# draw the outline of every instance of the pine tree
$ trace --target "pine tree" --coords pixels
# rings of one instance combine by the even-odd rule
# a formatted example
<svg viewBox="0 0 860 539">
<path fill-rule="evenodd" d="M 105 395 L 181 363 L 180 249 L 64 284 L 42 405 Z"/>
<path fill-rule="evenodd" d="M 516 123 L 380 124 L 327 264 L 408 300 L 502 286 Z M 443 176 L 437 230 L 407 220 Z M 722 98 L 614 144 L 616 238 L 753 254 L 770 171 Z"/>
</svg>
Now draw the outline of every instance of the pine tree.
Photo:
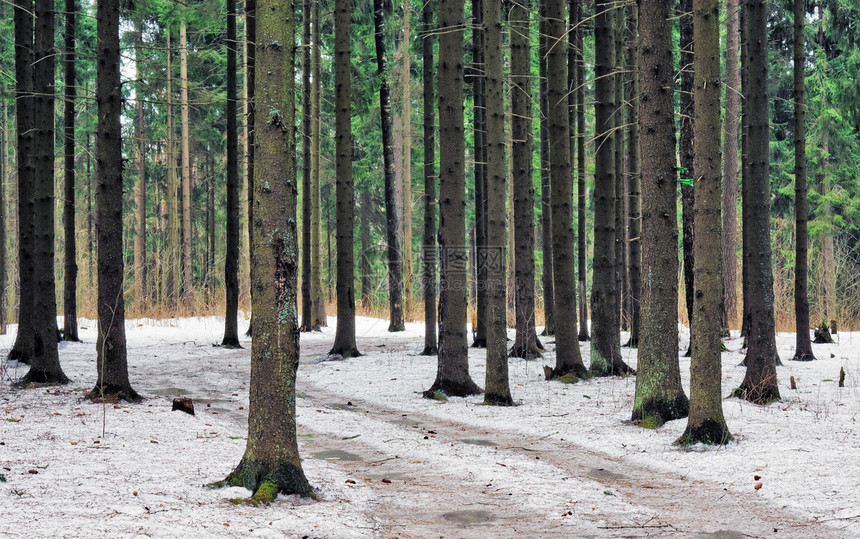
<svg viewBox="0 0 860 539">
<path fill-rule="evenodd" d="M 64 166 L 65 170 L 63 216 L 64 240 L 64 292 L 63 296 L 64 314 L 64 323 L 62 338 L 67 341 L 79 341 L 77 319 L 77 260 L 75 214 L 75 104 L 77 91 L 76 84 L 75 42 L 77 29 L 76 20 L 77 7 L 75 0 L 65 0 L 65 48 L 64 55 L 65 79 L 64 124 Z M 0 280 L 0 287 L 5 284 Z"/>
<path fill-rule="evenodd" d="M 436 284 L 437 274 L 436 267 L 438 259 L 436 247 L 436 207 L 438 203 L 436 193 L 435 147 L 436 143 L 435 130 L 435 95 L 433 55 L 434 37 L 434 1 L 424 0 L 422 10 L 422 21 L 423 27 L 422 46 L 424 101 L 423 105 L 424 119 L 424 228 L 422 242 L 423 275 L 422 279 L 425 308 L 425 345 L 422 355 L 436 355 L 438 351 L 436 328 Z"/>
</svg>

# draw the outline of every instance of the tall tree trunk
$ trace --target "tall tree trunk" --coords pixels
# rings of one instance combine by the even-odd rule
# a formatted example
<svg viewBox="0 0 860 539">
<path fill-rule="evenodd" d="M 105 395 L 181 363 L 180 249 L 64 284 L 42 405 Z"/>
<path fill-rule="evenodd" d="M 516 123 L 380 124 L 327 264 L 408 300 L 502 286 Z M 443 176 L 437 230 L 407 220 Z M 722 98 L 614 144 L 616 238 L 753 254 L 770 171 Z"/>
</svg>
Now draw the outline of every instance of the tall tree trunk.
<svg viewBox="0 0 860 539">
<path fill-rule="evenodd" d="M 403 146 L 403 183 L 402 190 L 403 200 L 402 204 L 403 234 L 403 272 L 404 306 L 405 318 L 411 319 L 413 307 L 413 295 L 412 222 L 411 150 L 412 146 L 411 111 L 411 96 L 410 13 L 409 0 L 403 0 L 403 35 L 402 58 L 403 63 L 402 82 L 403 114 L 402 118 Z"/>
<path fill-rule="evenodd" d="M 550 170 L 550 155 L 548 115 L 549 111 L 547 93 L 547 54 L 548 50 L 546 18 L 542 15 L 545 11 L 546 0 L 539 0 L 539 23 L 538 27 L 539 41 L 539 90 L 538 94 L 540 115 L 540 128 L 541 204 L 542 255 L 543 262 L 542 277 L 545 324 L 542 335 L 550 336 L 555 334 L 554 308 L 555 309 L 552 263 L 553 257 L 552 244 L 552 226 Z"/>
<path fill-rule="evenodd" d="M 189 122 L 188 69 L 187 22 L 182 20 L 180 26 L 180 95 L 181 119 L 182 171 L 182 268 L 183 273 L 182 292 L 185 307 L 191 312 L 194 306 L 194 292 L 192 272 L 192 225 L 191 166 Z"/>
<path fill-rule="evenodd" d="M 556 328 L 556 364 L 551 376 L 558 377 L 571 373 L 579 377 L 588 377 L 588 372 L 582 360 L 577 337 L 576 312 L 576 291 L 573 220 L 573 192 L 571 179 L 568 91 L 568 76 L 567 51 L 559 43 L 565 43 L 566 23 L 563 0 L 546 0 L 545 5 L 546 30 L 549 47 L 547 55 L 548 82 L 547 86 L 550 170 L 550 178 L 552 225 L 552 264 L 554 287 L 554 309 Z"/>
<path fill-rule="evenodd" d="M 94 204 L 93 193 L 94 177 L 92 173 L 92 161 L 91 156 L 93 153 L 90 137 L 90 131 L 87 130 L 85 143 L 86 147 L 87 185 L 87 245 L 88 267 L 88 286 L 90 291 L 93 291 L 95 271 L 94 267 L 95 255 L 95 245 L 94 226 L 95 218 L 93 208 Z M 87 84 L 85 95 L 89 95 Z"/>
<path fill-rule="evenodd" d="M 433 399 L 437 390 L 449 395 L 462 396 L 480 393 L 481 389 L 471 379 L 468 368 L 468 351 L 466 313 L 468 250 L 465 246 L 465 140 L 463 110 L 463 37 L 465 21 L 463 1 L 457 0 L 440 0 L 438 28 L 443 30 L 439 35 L 439 58 L 437 67 L 439 86 L 440 160 L 440 190 L 439 199 L 440 213 L 439 238 L 441 265 L 439 312 L 439 343 L 437 375 L 433 384 L 423 395 Z"/>
<path fill-rule="evenodd" d="M 167 189 L 167 197 L 168 205 L 167 209 L 168 247 L 168 268 L 167 289 L 168 305 L 172 308 L 176 308 L 180 305 L 181 291 L 181 257 L 180 234 L 179 189 L 176 165 L 177 165 L 175 134 L 175 117 L 173 91 L 171 35 L 168 30 L 166 37 L 167 71 L 166 99 L 167 105 L 167 138 L 166 143 Z"/>
<path fill-rule="evenodd" d="M 591 369 L 597 376 L 625 372 L 626 365 L 621 361 L 619 316 L 615 273 L 616 259 L 616 217 L 615 138 L 612 133 L 617 107 L 614 76 L 615 64 L 615 46 L 612 29 L 614 15 L 611 4 L 599 0 L 596 6 L 595 33 L 596 66 L 595 71 L 596 146 L 595 167 L 595 205 L 593 282 L 591 299 L 592 311 Z"/>
<path fill-rule="evenodd" d="M 793 360 L 806 361 L 815 359 L 811 346 L 810 333 L 810 320 L 808 294 L 808 220 L 806 148 L 806 98 L 805 75 L 806 60 L 804 31 L 806 12 L 806 0 L 794 0 L 794 79 L 795 149 L 795 201 L 796 247 L 795 288 L 794 292 L 796 331 L 796 348 Z"/>
<path fill-rule="evenodd" d="M 435 143 L 435 98 L 433 49 L 435 37 L 434 12 L 435 7 L 433 0 L 424 0 L 422 10 L 422 54 L 423 102 L 424 166 L 424 227 L 422 244 L 424 309 L 425 309 L 425 345 L 422 355 L 434 355 L 438 352 L 436 320 L 436 287 L 438 254 L 436 248 L 436 207 L 438 203 L 436 195 Z"/>
<path fill-rule="evenodd" d="M 255 70 L 256 56 L 256 12 L 257 0 L 246 0 L 245 4 L 246 56 L 246 87 L 248 91 L 246 121 L 248 134 L 247 139 L 248 148 L 246 172 L 247 184 L 247 191 L 249 250 L 249 261 L 253 261 L 254 253 L 253 223 L 254 178 L 255 136 L 255 86 L 256 74 Z M 253 309 L 246 336 L 251 337 L 253 328 Z M 251 294 L 253 297 L 253 287 L 251 287 Z"/>
<path fill-rule="evenodd" d="M 515 241 L 516 321 L 516 337 L 509 355 L 533 360 L 541 356 L 535 328 L 534 196 L 532 156 L 533 150 L 532 109 L 531 105 L 532 91 L 530 28 L 531 0 L 524 0 L 512 6 L 509 14 L 511 71 L 511 101 L 512 163 L 514 202 L 514 213 L 517 217 L 513 221 Z"/>
<path fill-rule="evenodd" d="M 18 384 L 25 386 L 33 382 L 42 383 L 67 383 L 68 379 L 61 369 L 57 344 L 58 340 L 54 250 L 55 230 L 55 132 L 54 121 L 55 88 L 54 9 L 53 0 L 36 0 L 35 5 L 35 60 L 33 70 L 34 114 L 34 200 L 35 219 L 34 252 L 34 353 L 30 369 Z"/>
<path fill-rule="evenodd" d="M 77 276 L 78 272 L 77 261 L 75 211 L 75 115 L 76 87 L 75 74 L 76 4 L 75 0 L 65 0 L 65 53 L 64 58 L 65 78 L 64 125 L 64 162 L 65 168 L 63 218 L 64 238 L 64 293 L 63 297 L 64 313 L 64 325 L 62 336 L 65 341 L 79 341 L 77 319 Z M 5 286 L 5 279 L 1 279 L 0 287 Z M 6 242 L 0 242 L 4 249 Z"/>
<path fill-rule="evenodd" d="M 313 326 L 318 327 L 327 327 L 326 305 L 322 283 L 322 274 L 320 250 L 321 246 L 321 200 L 320 177 L 320 135 L 321 117 L 320 113 L 321 85 L 321 51 L 320 28 L 322 21 L 320 15 L 319 0 L 312 0 L 312 37 L 313 45 L 312 66 L 311 125 L 312 135 L 311 146 L 311 209 L 311 295 L 314 312 Z"/>
<path fill-rule="evenodd" d="M 135 135 L 137 146 L 137 167 L 138 177 L 135 192 L 135 213 L 137 224 L 136 233 L 134 241 L 134 293 L 135 309 L 138 316 L 142 316 L 147 302 L 146 271 L 146 168 L 145 164 L 146 148 L 144 137 L 143 100 L 144 90 L 142 80 L 141 64 L 143 53 L 143 19 L 138 19 L 135 23 L 135 42 L 136 46 L 135 57 L 136 124 Z"/>
<path fill-rule="evenodd" d="M 380 80 L 380 105 L 385 192 L 386 222 L 389 280 L 389 297 L 390 319 L 389 332 L 405 331 L 402 298 L 402 264 L 398 233 L 397 199 L 395 188 L 395 170 L 392 140 L 392 127 L 390 97 L 390 91 L 386 77 L 386 69 L 384 27 L 386 17 L 384 0 L 374 0 L 374 15 L 377 68 L 377 76 Z"/>
<path fill-rule="evenodd" d="M 821 235 L 822 273 L 822 292 L 821 296 L 822 314 L 824 321 L 829 320 L 836 316 L 836 283 L 834 241 L 832 227 L 832 208 L 829 202 L 825 199 L 821 205 L 821 213 L 825 226 Z M 822 144 L 821 144 L 819 189 L 822 196 L 831 192 L 831 180 L 829 170 L 829 149 L 830 133 L 826 128 L 822 134 Z M 823 20 L 824 16 L 823 2 L 819 2 L 818 7 L 819 22 L 818 33 L 819 48 L 823 51 L 825 65 L 829 59 L 826 52 Z"/>
<path fill-rule="evenodd" d="M 361 295 L 361 304 L 366 310 L 371 307 L 371 284 L 370 243 L 371 197 L 369 189 L 363 189 L 361 193 L 361 220 L 360 224 L 361 236 L 361 264 L 360 273 Z"/>
<path fill-rule="evenodd" d="M 483 15 L 483 0 L 472 0 L 472 56 L 473 62 L 470 72 L 473 94 L 473 123 L 475 191 L 475 212 L 476 258 L 475 262 L 476 271 L 476 325 L 473 329 L 475 337 L 472 346 L 478 348 L 486 347 L 487 317 L 487 267 L 486 262 L 487 246 L 487 158 L 486 125 L 487 109 L 485 101 L 485 74 Z"/>
<path fill-rule="evenodd" d="M 215 219 L 215 193 L 216 189 L 215 172 L 215 156 L 211 147 L 208 147 L 206 156 L 208 162 L 207 167 L 208 171 L 207 175 L 208 183 L 207 195 L 208 201 L 208 230 L 206 236 L 208 240 L 209 244 L 207 252 L 208 257 L 207 262 L 207 288 L 209 292 L 209 297 L 207 303 L 207 308 L 211 308 L 215 290 L 215 260 L 216 242 Z"/>
<path fill-rule="evenodd" d="M 227 159 L 226 184 L 227 208 L 225 270 L 225 294 L 226 298 L 225 329 L 222 346 L 230 348 L 240 347 L 238 338 L 239 262 L 240 254 L 239 249 L 240 235 L 239 212 L 240 208 L 239 195 L 238 162 L 237 95 L 237 48 L 238 44 L 236 32 L 236 0 L 227 0 L 227 149 Z"/>
<path fill-rule="evenodd" d="M 694 107 L 695 180 L 696 184 L 695 205 L 694 317 L 692 331 L 695 336 L 691 364 L 691 396 L 687 427 L 675 444 L 684 446 L 699 443 L 723 445 L 733 438 L 726 424 L 722 409 L 721 380 L 721 339 L 720 316 L 722 311 L 721 242 L 720 100 L 721 84 L 719 57 L 719 0 L 693 0 L 693 21 L 695 48 Z"/>
<path fill-rule="evenodd" d="M 749 188 L 750 216 L 748 237 L 750 241 L 749 277 L 750 323 L 747 355 L 745 360 L 747 368 L 746 375 L 739 389 L 741 396 L 754 403 L 763 404 L 779 399 L 776 368 L 778 357 L 775 340 L 775 327 L 773 297 L 773 272 L 771 263 L 770 218 L 769 142 L 767 36 L 767 17 L 765 0 L 745 0 L 748 5 L 746 21 L 749 40 L 747 49 L 750 86 L 746 92 L 749 100 Z"/>
<path fill-rule="evenodd" d="M 98 379 L 89 397 L 103 399 L 109 396 L 129 401 L 136 401 L 140 398 L 130 384 L 128 375 L 123 286 L 124 264 L 122 238 L 122 152 L 121 121 L 122 99 L 120 73 L 120 49 L 119 32 L 120 8 L 118 0 L 100 0 L 97 5 L 97 62 L 99 66 L 96 77 L 97 124 L 96 165 L 96 216 L 98 243 L 98 334 L 96 346 Z"/>
<path fill-rule="evenodd" d="M 640 68 L 637 51 L 639 39 L 639 7 L 635 4 L 629 4 L 627 8 L 629 15 L 629 29 L 630 41 L 626 50 L 628 61 L 630 97 L 629 120 L 628 164 L 629 172 L 627 177 L 628 195 L 628 230 L 630 321 L 630 338 L 627 345 L 636 349 L 639 345 L 640 327 L 641 278 L 642 249 L 641 236 L 642 215 L 640 194 L 641 190 L 640 113 L 641 100 L 639 72 Z M 674 144 L 669 152 L 674 154 Z M 674 128 L 671 135 L 674 142 Z M 660 66 L 667 70 L 669 66 Z"/>
<path fill-rule="evenodd" d="M 690 344 L 684 356 L 691 357 L 695 337 L 692 331 L 694 280 L 694 249 L 693 245 L 694 217 L 694 186 L 689 184 L 698 176 L 694 169 L 693 135 L 694 123 L 693 84 L 695 66 L 694 65 L 693 21 L 692 16 L 693 0 L 680 0 L 679 10 L 680 14 L 680 59 L 681 79 L 680 112 L 681 116 L 679 149 L 681 173 L 684 180 L 681 184 L 682 214 L 683 276 L 685 288 L 685 301 L 688 323 L 691 329 Z"/>
<path fill-rule="evenodd" d="M 330 354 L 339 354 L 345 358 L 360 356 L 355 339 L 354 260 L 354 213 L 355 203 L 352 164 L 353 146 L 351 128 L 351 2 L 347 0 L 335 0 L 335 59 L 336 157 L 336 187 L 337 281 L 337 321 L 335 341 Z"/>
<path fill-rule="evenodd" d="M 505 133 L 504 96 L 501 9 L 501 0 L 483 0 L 482 11 L 485 30 L 485 69 L 485 105 L 490 113 L 486 114 L 487 138 L 487 241 L 486 263 L 487 267 L 487 345 L 485 391 L 484 403 L 491 405 L 513 406 L 509 385 L 507 347 L 506 268 L 506 231 L 507 227 L 506 202 L 507 198 L 505 162 Z"/>
<path fill-rule="evenodd" d="M 6 288 L 7 280 L 7 227 L 9 223 L 6 217 L 6 206 L 7 198 L 5 185 L 8 173 L 7 163 L 8 151 L 7 139 L 8 121 L 8 109 L 6 99 L 6 84 L 0 86 L 0 105 L 2 109 L 0 129 L 0 335 L 5 335 L 7 331 L 7 312 L 6 308 L 7 298 Z M 0 9 L 0 15 L 6 16 L 6 8 L 5 3 Z"/>
<path fill-rule="evenodd" d="M 745 0 L 739 0 L 740 4 L 739 16 L 740 36 L 741 74 L 741 93 L 745 96 L 741 103 L 741 178 L 742 214 L 741 218 L 742 230 L 742 305 L 741 337 L 749 337 L 749 298 L 749 268 L 750 240 L 748 234 L 750 230 L 749 224 L 750 196 L 748 191 L 750 183 L 748 179 L 750 174 L 748 158 L 749 126 L 749 100 L 747 94 L 749 87 L 748 44 L 747 28 L 746 21 L 748 5 Z M 747 344 L 745 339 L 743 344 L 745 348 Z"/>
<path fill-rule="evenodd" d="M 18 326 L 15 342 L 7 358 L 28 364 L 32 362 L 34 351 L 34 311 L 35 277 L 34 244 L 35 224 L 34 201 L 34 151 L 35 139 L 34 132 L 35 118 L 33 90 L 33 0 L 16 0 L 14 11 L 15 41 L 16 106 L 18 199 Z"/>
<path fill-rule="evenodd" d="M 723 239 L 723 278 L 725 319 L 728 323 L 727 329 L 737 323 L 737 213 L 738 175 L 738 117 L 741 92 L 738 60 L 739 48 L 739 33 L 738 29 L 739 13 L 738 0 L 727 0 L 726 17 L 726 51 L 725 55 L 726 71 L 724 146 Z"/>
<path fill-rule="evenodd" d="M 624 53 L 624 38 L 626 31 L 624 8 L 613 8 L 614 22 L 613 32 L 615 43 L 615 69 L 616 113 L 613 114 L 615 146 L 614 160 L 615 164 L 616 199 L 615 206 L 615 220 L 616 236 L 615 241 L 616 261 L 614 271 L 617 292 L 615 310 L 619 319 L 618 326 L 619 330 L 627 331 L 629 320 L 627 278 L 627 220 L 626 189 L 627 185 L 624 162 L 628 115 L 624 87 L 625 78 Z"/>
<path fill-rule="evenodd" d="M 644 136 L 639 139 L 641 146 L 642 196 L 641 240 L 643 285 L 641 297 L 641 338 L 638 351 L 636 387 L 632 419 L 651 429 L 687 415 L 689 402 L 682 388 L 678 355 L 678 282 L 677 278 L 654 278 L 662 275 L 675 277 L 678 271 L 677 182 L 675 154 L 674 92 L 665 90 L 673 87 L 673 29 L 671 4 L 660 0 L 643 0 L 640 5 L 640 35 L 637 54 L 639 89 L 635 94 L 640 104 L 639 119 Z"/>
<path fill-rule="evenodd" d="M 294 47 L 281 44 L 293 44 L 295 31 L 292 2 L 284 0 L 260 0 L 259 35 L 256 44 L 260 75 L 255 93 L 269 108 L 265 123 L 261 122 L 256 144 L 258 154 L 254 225 L 255 257 L 252 264 L 253 309 L 257 328 L 251 351 L 251 382 L 247 444 L 242 460 L 225 482 L 231 485 L 239 484 L 255 492 L 253 499 L 267 503 L 280 493 L 313 496 L 312 490 L 303 472 L 297 446 L 295 414 L 295 383 L 299 357 L 299 334 L 296 299 L 298 256 L 296 209 L 297 197 L 293 99 L 294 95 L 293 71 Z M 274 178 L 281 178 L 287 181 L 270 181 Z"/>
<path fill-rule="evenodd" d="M 311 213 L 312 209 L 311 194 L 311 177 L 312 173 L 311 154 L 312 149 L 311 116 L 311 96 L 312 92 L 311 83 L 312 62 L 311 31 L 311 0 L 304 0 L 302 8 L 302 113 L 302 223 L 303 234 L 301 236 L 302 247 L 301 252 L 301 310 L 302 314 L 300 330 L 304 332 L 318 330 L 313 324 L 314 312 L 311 291 L 312 272 L 311 257 Z"/>
<path fill-rule="evenodd" d="M 583 341 L 589 341 L 587 296 L 586 225 L 586 214 L 587 198 L 585 178 L 586 173 L 585 154 L 586 139 L 585 130 L 585 66 L 583 40 L 585 19 L 584 12 L 584 3 L 574 0 L 577 13 L 576 19 L 577 23 L 574 30 L 575 40 L 574 48 L 576 55 L 577 104 L 576 111 L 577 157 L 577 239 L 578 284 L 580 301 L 579 306 L 579 327 L 578 340 Z"/>
</svg>

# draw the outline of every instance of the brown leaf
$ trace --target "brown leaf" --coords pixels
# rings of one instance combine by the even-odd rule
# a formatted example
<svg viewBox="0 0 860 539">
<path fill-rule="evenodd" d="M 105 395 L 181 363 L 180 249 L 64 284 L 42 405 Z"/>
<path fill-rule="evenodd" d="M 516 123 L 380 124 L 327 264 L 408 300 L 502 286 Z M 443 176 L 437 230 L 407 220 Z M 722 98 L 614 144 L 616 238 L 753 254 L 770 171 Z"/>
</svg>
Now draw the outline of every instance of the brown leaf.
<svg viewBox="0 0 860 539">
<path fill-rule="evenodd" d="M 755 490 L 758 490 L 762 488 L 763 484 L 762 482 L 759 482 L 754 485 Z"/>
</svg>

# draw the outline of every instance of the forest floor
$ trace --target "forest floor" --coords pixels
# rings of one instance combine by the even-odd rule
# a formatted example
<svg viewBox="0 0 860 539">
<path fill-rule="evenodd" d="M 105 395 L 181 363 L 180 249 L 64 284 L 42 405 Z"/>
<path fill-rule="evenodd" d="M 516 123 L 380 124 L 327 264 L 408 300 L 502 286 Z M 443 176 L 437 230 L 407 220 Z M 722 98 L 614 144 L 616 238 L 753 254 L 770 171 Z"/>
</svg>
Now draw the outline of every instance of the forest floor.
<svg viewBox="0 0 860 539">
<path fill-rule="evenodd" d="M 355 537 L 860 537 L 860 333 L 839 333 L 837 345 L 813 345 L 818 362 L 792 363 L 794 334 L 779 334 L 781 401 L 762 408 L 734 398 L 723 400 L 726 419 L 736 441 L 723 448 L 677 449 L 670 444 L 683 432 L 686 420 L 673 421 L 654 431 L 630 424 L 635 377 L 610 377 L 567 385 L 543 380 L 543 364 L 554 364 L 551 339 L 543 361 L 510 360 L 511 389 L 518 406 L 507 408 L 481 406 L 481 397 L 428 401 L 419 396 L 435 378 L 436 358 L 417 355 L 423 347 L 423 323 L 408 324 L 406 333 L 388 334 L 386 321 L 359 317 L 357 335 L 362 358 L 334 361 L 326 355 L 333 338 L 333 327 L 303 336 L 297 405 L 300 451 L 305 472 L 320 499 L 316 502 L 283 496 L 267 507 L 233 506 L 227 499 L 250 495 L 242 487 L 208 491 L 202 485 L 222 479 L 239 463 L 246 442 L 251 341 L 243 341 L 244 350 L 227 350 L 212 346 L 221 340 L 223 322 L 216 318 L 128 321 L 130 381 L 146 399 L 142 404 L 93 404 L 82 396 L 95 382 L 95 323 L 82 320 L 82 343 L 61 343 L 61 364 L 73 383 L 65 387 L 14 389 L 11 383 L 25 374 L 27 366 L 3 361 L 0 376 L 0 535 L 28 537 L 139 536 L 170 537 L 253 536 L 348 538 Z M 723 395 L 728 395 L 743 380 L 739 339 L 733 338 L 723 356 Z M 472 378 L 483 383 L 485 351 L 470 350 Z M 175 395 L 194 398 L 196 417 L 170 410 Z M 689 358 L 680 358 L 684 385 L 689 388 Z M 14 340 L 11 334 L 0 337 L 3 356 Z M 635 366 L 636 350 L 623 349 L 625 361 Z M 845 388 L 838 388 L 840 367 L 846 371 Z M 686 350 L 687 334 L 682 327 L 681 350 Z M 791 375 L 799 389 L 788 389 Z M 581 347 L 587 363 L 588 342 Z"/>
</svg>

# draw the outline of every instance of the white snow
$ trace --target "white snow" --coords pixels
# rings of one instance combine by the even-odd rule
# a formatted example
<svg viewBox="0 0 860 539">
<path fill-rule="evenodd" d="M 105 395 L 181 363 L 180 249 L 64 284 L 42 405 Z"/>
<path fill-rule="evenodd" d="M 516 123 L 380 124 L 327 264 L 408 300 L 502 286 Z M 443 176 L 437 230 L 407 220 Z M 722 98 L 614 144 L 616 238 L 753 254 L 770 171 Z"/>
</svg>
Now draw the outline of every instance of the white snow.
<svg viewBox="0 0 860 539">
<path fill-rule="evenodd" d="M 436 519 L 455 536 L 493 536 L 495 528 L 461 523 L 459 513 L 432 513 L 441 492 L 469 503 L 472 487 L 518 511 L 505 525 L 540 513 L 526 528 L 547 535 L 567 535 L 564 511 L 571 510 L 578 518 L 577 534 L 611 535 L 601 522 L 648 522 L 654 512 L 610 491 L 593 478 L 563 476 L 552 462 L 481 443 L 496 434 L 545 444 L 574 444 L 631 466 L 707 484 L 735 495 L 752 495 L 840 536 L 860 535 L 860 388 L 860 333 L 839 333 L 834 345 L 814 345 L 817 362 L 792 362 L 794 334 L 779 334 L 776 339 L 784 366 L 777 368 L 782 401 L 762 408 L 734 398 L 723 400 L 726 422 L 737 440 L 726 447 L 683 450 L 671 446 L 685 428 L 686 420 L 673 421 L 654 431 L 630 424 L 635 377 L 593 379 L 571 385 L 544 381 L 542 365 L 555 363 L 551 352 L 541 361 L 510 360 L 510 385 L 517 407 L 484 407 L 480 396 L 437 402 L 420 398 L 436 377 L 436 358 L 417 355 L 423 347 L 423 323 L 410 323 L 405 333 L 389 334 L 387 320 L 357 319 L 358 346 L 364 356 L 344 361 L 322 361 L 334 335 L 334 317 L 322 333 L 303 334 L 297 405 L 299 440 L 305 473 L 320 498 L 318 502 L 288 498 L 260 508 L 229 504 L 228 499 L 250 495 L 242 488 L 208 490 L 202 485 L 222 479 L 238 464 L 245 447 L 251 341 L 243 341 L 244 350 L 232 351 L 212 346 L 221 340 L 224 320 L 213 317 L 174 320 L 139 320 L 126 322 L 131 383 L 147 399 L 141 404 L 94 404 L 82 397 L 95 384 L 95 322 L 81 320 L 82 343 L 60 343 L 62 367 L 73 383 L 63 387 L 14 389 L 10 383 L 26 374 L 27 365 L 3 361 L 0 386 L 0 481 L 0 534 L 7 536 L 113 536 L 204 537 L 212 535 L 326 537 L 422 536 L 421 528 L 394 529 L 385 514 L 409 513 L 411 523 Z M 723 395 L 728 395 L 744 378 L 739 338 L 726 342 L 732 352 L 723 354 Z M 441 426 L 458 425 L 465 443 L 440 443 L 427 419 Z M 485 351 L 469 351 L 472 378 L 483 386 Z M 197 416 L 170 411 L 173 396 L 192 396 Z M 4 357 L 15 339 L 13 325 L 0 342 Z M 685 390 L 689 387 L 689 358 L 680 358 Z M 401 412 L 403 424 L 382 417 L 382 410 Z M 624 348 L 624 360 L 635 367 L 636 351 Z M 840 367 L 846 372 L 845 388 L 838 388 Z M 358 471 L 377 466 L 382 477 Z M 605 517 L 584 518 L 587 507 Z M 798 390 L 789 390 L 789 376 L 795 377 Z M 444 492 L 445 481 L 460 486 Z M 682 332 L 681 351 L 686 349 L 686 332 Z M 581 349 L 587 364 L 588 342 Z M 684 501 L 666 498 L 666 506 Z"/>
</svg>

